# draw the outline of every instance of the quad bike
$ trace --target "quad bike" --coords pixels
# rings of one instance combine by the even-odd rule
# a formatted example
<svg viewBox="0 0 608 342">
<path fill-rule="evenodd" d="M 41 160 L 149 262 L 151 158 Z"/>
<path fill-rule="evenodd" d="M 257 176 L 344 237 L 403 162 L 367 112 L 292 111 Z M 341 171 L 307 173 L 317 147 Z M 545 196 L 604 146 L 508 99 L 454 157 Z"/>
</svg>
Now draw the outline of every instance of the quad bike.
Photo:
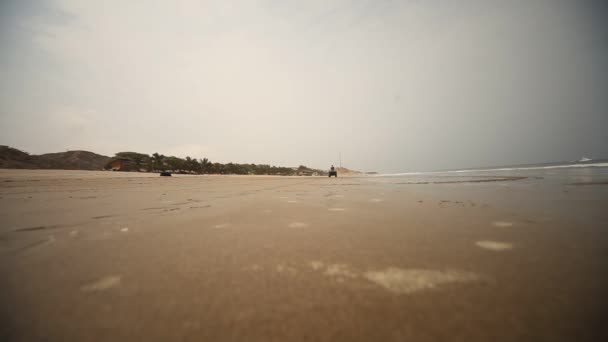
<svg viewBox="0 0 608 342">
<path fill-rule="evenodd" d="M 335 176 L 337 179 L 337 171 L 335 170 L 330 170 L 328 174 L 328 175 L 331 179 L 332 176 Z"/>
</svg>

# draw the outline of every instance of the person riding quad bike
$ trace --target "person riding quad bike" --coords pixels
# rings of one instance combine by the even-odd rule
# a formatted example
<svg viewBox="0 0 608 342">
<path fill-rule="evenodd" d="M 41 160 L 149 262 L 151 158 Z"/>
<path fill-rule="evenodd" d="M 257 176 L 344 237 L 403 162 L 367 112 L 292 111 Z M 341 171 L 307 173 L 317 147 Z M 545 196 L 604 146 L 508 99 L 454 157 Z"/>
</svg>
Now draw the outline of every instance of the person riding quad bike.
<svg viewBox="0 0 608 342">
<path fill-rule="evenodd" d="M 335 176 L 337 179 L 337 172 L 334 166 L 332 165 L 329 172 L 329 177 Z"/>
</svg>

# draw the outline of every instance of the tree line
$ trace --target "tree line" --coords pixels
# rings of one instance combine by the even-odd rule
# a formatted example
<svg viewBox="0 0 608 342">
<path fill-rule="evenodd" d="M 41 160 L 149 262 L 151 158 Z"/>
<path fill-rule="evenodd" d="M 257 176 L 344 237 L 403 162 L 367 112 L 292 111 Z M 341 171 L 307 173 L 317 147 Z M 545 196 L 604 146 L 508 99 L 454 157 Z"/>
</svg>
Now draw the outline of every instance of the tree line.
<svg viewBox="0 0 608 342">
<path fill-rule="evenodd" d="M 138 171 L 147 172 L 170 171 L 180 173 L 207 174 L 268 175 L 326 175 L 325 171 L 313 169 L 301 165 L 297 168 L 270 166 L 266 164 L 248 164 L 228 163 L 224 164 L 216 162 L 212 162 L 206 158 L 199 159 L 188 157 L 184 158 L 180 158 L 173 156 L 167 156 L 157 153 L 151 155 L 134 152 L 118 152 L 107 164 L 105 169 L 112 169 L 113 162 L 117 160 L 121 160 L 120 171 Z"/>
</svg>

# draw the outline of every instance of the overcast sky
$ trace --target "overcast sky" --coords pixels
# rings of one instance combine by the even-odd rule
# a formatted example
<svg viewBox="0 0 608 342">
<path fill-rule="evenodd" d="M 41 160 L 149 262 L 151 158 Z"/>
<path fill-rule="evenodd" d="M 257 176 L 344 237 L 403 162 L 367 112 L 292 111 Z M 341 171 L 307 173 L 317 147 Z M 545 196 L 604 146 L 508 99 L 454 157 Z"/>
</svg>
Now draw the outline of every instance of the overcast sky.
<svg viewBox="0 0 608 342">
<path fill-rule="evenodd" d="M 395 172 L 579 159 L 583 156 L 608 158 L 608 8 L 599 1 L 383 1 L 379 0 L 139 1 L 90 1 L 74 0 L 40 1 L 0 0 L 0 142 L 35 154 L 80 149 L 111 155 L 120 151 L 157 152 L 175 156 L 207 157 L 213 161 L 266 163 L 289 166 L 305 165 L 322 168 L 337 163 L 341 151 L 343 165 L 354 169 Z"/>
</svg>

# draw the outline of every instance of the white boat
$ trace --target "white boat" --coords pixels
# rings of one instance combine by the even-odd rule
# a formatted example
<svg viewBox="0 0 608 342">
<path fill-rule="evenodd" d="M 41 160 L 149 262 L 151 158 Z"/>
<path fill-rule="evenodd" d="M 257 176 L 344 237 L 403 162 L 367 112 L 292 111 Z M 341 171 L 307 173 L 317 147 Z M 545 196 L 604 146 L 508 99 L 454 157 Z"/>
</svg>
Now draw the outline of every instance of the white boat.
<svg viewBox="0 0 608 342">
<path fill-rule="evenodd" d="M 588 162 L 593 160 L 591 158 L 583 157 L 576 162 Z"/>
</svg>

